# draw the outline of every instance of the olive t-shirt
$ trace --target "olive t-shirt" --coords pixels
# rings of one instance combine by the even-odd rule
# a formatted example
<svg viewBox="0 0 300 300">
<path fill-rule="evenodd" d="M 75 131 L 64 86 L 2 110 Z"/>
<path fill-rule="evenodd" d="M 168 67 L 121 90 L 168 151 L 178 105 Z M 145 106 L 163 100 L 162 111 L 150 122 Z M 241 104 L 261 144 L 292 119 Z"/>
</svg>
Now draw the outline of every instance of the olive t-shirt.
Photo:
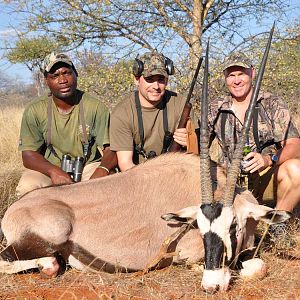
<svg viewBox="0 0 300 300">
<path fill-rule="evenodd" d="M 71 112 L 67 114 L 61 114 L 58 110 L 51 97 L 44 96 L 29 104 L 25 109 L 22 120 L 20 133 L 19 150 L 24 151 L 28 150 L 41 152 L 48 161 L 55 165 L 60 166 L 60 160 L 47 148 L 45 151 L 45 146 L 47 139 L 47 134 L 48 130 L 47 126 L 48 122 L 47 110 L 49 98 L 52 103 L 52 115 L 51 138 L 51 143 L 59 158 L 64 154 L 69 154 L 73 159 L 77 156 L 83 156 L 83 142 L 84 140 L 82 126 L 80 122 L 79 108 L 80 104 L 76 104 Z M 89 95 L 84 93 L 80 101 L 83 101 L 83 108 L 87 134 L 88 139 L 91 146 L 91 154 L 87 162 L 99 161 L 101 157 L 98 147 L 103 148 L 104 144 L 109 144 L 109 112 L 105 105 L 98 100 Z"/>
<path fill-rule="evenodd" d="M 133 151 L 136 145 L 140 145 L 141 143 L 140 139 L 137 112 L 133 93 L 133 95 L 124 101 L 118 104 L 111 113 L 110 136 L 110 148 L 114 151 Z M 152 108 L 142 107 L 142 113 L 144 132 L 144 149 L 147 154 L 150 151 L 155 151 L 157 155 L 161 154 L 163 146 L 164 135 L 163 116 L 163 109 L 164 105 L 162 100 L 157 106 Z M 179 96 L 175 93 L 170 91 L 166 91 L 164 99 L 167 99 L 167 107 L 168 131 L 173 133 L 177 127 L 186 101 L 184 97 Z M 133 163 L 137 164 L 145 160 L 142 155 L 137 155 L 136 151 L 134 151 Z"/>
</svg>

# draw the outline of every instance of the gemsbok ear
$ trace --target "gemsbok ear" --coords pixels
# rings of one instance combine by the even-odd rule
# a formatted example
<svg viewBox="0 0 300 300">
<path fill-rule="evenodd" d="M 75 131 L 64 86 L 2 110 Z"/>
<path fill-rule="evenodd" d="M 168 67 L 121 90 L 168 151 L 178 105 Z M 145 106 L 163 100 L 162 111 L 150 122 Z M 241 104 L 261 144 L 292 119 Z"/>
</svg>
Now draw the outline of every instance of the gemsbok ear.
<svg viewBox="0 0 300 300">
<path fill-rule="evenodd" d="M 252 203 L 241 197 L 239 197 L 235 202 L 235 209 L 237 213 L 237 215 L 244 219 L 251 218 L 252 218 L 256 220 L 260 220 L 268 224 L 274 224 L 283 222 L 287 220 L 291 217 L 291 213 L 281 210 L 275 210 L 271 208 L 264 205 L 260 205 L 256 203 Z"/>
<path fill-rule="evenodd" d="M 264 215 L 260 217 L 260 221 L 261 220 L 268 224 L 274 224 L 283 222 L 287 220 L 291 217 L 291 213 L 288 212 L 283 210 L 270 210 Z"/>
<path fill-rule="evenodd" d="M 161 216 L 162 219 L 166 221 L 171 221 L 175 223 L 190 223 L 196 220 L 198 211 L 200 210 L 199 206 L 190 206 L 178 211 L 179 212 L 173 213 L 168 213 Z"/>
<path fill-rule="evenodd" d="M 260 220 L 268 224 L 274 224 L 283 222 L 287 220 L 291 217 L 291 213 L 281 210 L 275 210 L 263 205 L 253 204 L 248 203 L 248 205 L 243 209 L 248 211 L 247 212 L 247 216 L 250 217 L 254 218 L 256 220 Z"/>
</svg>

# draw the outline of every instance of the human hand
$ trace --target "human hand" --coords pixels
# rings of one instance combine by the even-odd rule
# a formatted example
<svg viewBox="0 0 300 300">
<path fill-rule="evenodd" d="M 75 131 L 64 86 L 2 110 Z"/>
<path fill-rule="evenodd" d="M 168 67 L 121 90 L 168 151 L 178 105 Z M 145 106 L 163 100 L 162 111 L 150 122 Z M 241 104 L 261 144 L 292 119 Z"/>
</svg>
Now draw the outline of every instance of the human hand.
<svg viewBox="0 0 300 300">
<path fill-rule="evenodd" d="M 64 171 L 63 170 L 56 166 L 54 166 L 49 172 L 51 180 L 52 180 L 53 185 L 60 185 L 73 183 L 73 182 L 69 174 Z"/>
<path fill-rule="evenodd" d="M 181 146 L 186 147 L 187 145 L 187 132 L 186 128 L 177 128 L 174 133 L 173 135 L 174 141 L 181 145 Z"/>
<path fill-rule="evenodd" d="M 90 178 L 91 179 L 92 179 L 108 176 L 110 174 L 106 169 L 97 167 L 94 172 Z"/>
<path fill-rule="evenodd" d="M 265 169 L 267 167 L 271 165 L 272 165 L 272 161 L 270 164 L 270 160 L 269 156 L 261 155 L 263 154 L 255 152 L 251 152 L 245 156 L 243 166 L 244 164 L 244 168 L 243 168 L 245 172 L 253 173 L 257 171 L 261 171 Z"/>
</svg>

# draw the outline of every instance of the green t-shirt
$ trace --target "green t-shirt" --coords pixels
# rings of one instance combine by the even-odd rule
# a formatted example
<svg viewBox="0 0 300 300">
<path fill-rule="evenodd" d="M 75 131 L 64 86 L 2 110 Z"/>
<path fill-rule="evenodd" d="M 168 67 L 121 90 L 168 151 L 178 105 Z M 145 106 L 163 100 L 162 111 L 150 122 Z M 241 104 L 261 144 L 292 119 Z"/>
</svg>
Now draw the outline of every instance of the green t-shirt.
<svg viewBox="0 0 300 300">
<path fill-rule="evenodd" d="M 47 139 L 47 134 L 48 130 L 47 126 L 48 122 L 47 110 L 49 97 L 43 96 L 28 105 L 25 109 L 22 120 L 20 133 L 19 150 L 24 151 L 28 150 L 41 152 L 48 161 L 55 165 L 60 166 L 60 160 L 47 148 L 45 152 L 45 146 Z M 51 96 L 52 107 L 51 143 L 59 158 L 64 154 L 69 154 L 73 159 L 77 156 L 83 156 L 83 133 L 79 115 L 79 104 L 75 105 L 72 111 L 67 114 L 61 114 L 58 110 Z M 91 154 L 87 163 L 100 160 L 101 156 L 99 149 L 97 147 L 103 148 L 104 145 L 109 144 L 109 112 L 106 106 L 96 99 L 89 95 L 84 93 L 80 101 L 83 101 L 83 107 L 86 126 L 87 136 L 91 146 Z"/>
<path fill-rule="evenodd" d="M 138 126 L 137 112 L 135 104 L 134 95 L 117 105 L 112 112 L 111 116 L 110 131 L 110 149 L 114 151 L 133 151 L 135 146 L 141 144 Z M 150 151 L 155 151 L 157 155 L 161 154 L 163 146 L 164 134 L 162 102 L 156 107 L 150 108 L 142 107 L 142 114 L 144 130 L 144 149 L 147 154 Z M 173 133 L 177 127 L 185 104 L 186 99 L 177 95 L 176 93 L 169 91 L 165 91 L 170 97 L 166 97 L 168 100 L 167 104 L 168 126 L 168 131 Z M 145 160 L 142 155 L 137 155 L 136 150 L 134 152 L 133 162 L 137 164 Z"/>
</svg>

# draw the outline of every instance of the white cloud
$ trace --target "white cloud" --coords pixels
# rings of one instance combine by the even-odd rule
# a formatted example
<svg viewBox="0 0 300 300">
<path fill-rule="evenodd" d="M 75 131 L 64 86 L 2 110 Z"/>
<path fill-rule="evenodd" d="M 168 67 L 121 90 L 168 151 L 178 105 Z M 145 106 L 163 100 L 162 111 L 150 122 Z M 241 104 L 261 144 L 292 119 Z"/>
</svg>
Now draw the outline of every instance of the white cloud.
<svg viewBox="0 0 300 300">
<path fill-rule="evenodd" d="M 6 29 L 8 30 L 4 30 L 0 31 L 0 38 L 14 37 L 17 36 L 17 33 L 15 29 Z"/>
</svg>

